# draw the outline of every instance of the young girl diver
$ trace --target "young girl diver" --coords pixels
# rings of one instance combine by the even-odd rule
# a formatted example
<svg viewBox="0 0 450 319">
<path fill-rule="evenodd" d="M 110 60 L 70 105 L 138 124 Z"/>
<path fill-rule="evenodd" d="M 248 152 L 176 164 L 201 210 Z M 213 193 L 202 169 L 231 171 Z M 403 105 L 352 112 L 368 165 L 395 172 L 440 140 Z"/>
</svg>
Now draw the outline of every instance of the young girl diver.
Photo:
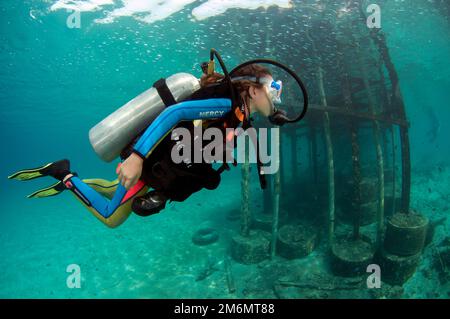
<svg viewBox="0 0 450 319">
<path fill-rule="evenodd" d="M 220 174 L 213 170 L 210 163 L 193 164 L 190 171 L 178 174 L 183 168 L 168 162 L 170 148 L 161 146 L 170 145 L 170 133 L 174 126 L 167 130 L 162 128 L 167 127 L 170 114 L 182 114 L 182 122 L 177 123 L 193 128 L 197 120 L 202 120 L 203 128 L 212 125 L 235 128 L 249 118 L 250 114 L 257 112 L 264 116 L 282 118 L 286 115 L 283 110 L 275 110 L 274 103 L 279 103 L 282 86 L 281 81 L 274 81 L 270 71 L 259 64 L 249 64 L 233 73 L 232 83 L 243 106 L 233 110 L 230 99 L 209 99 L 183 102 L 167 107 L 148 127 L 144 133 L 136 138 L 135 143 L 121 153 L 121 161 L 115 170 L 119 178 L 113 181 L 98 178 L 88 179 L 81 179 L 76 172 L 70 170 L 70 160 L 64 159 L 49 163 L 39 167 L 21 170 L 7 177 L 9 178 L 24 181 L 46 176 L 50 176 L 58 180 L 55 184 L 28 195 L 29 199 L 56 195 L 67 189 L 96 217 L 109 227 L 116 227 L 123 223 L 133 211 L 138 215 L 145 216 L 156 213 L 164 208 L 167 200 L 181 201 L 202 188 L 215 189 L 220 182 Z M 221 81 L 225 77 L 217 73 L 203 75 L 200 82 L 202 88 Z M 162 131 L 162 136 L 156 136 L 156 131 Z M 156 162 L 155 158 L 167 160 Z M 206 112 L 208 111 L 224 111 L 222 112 Z"/>
</svg>

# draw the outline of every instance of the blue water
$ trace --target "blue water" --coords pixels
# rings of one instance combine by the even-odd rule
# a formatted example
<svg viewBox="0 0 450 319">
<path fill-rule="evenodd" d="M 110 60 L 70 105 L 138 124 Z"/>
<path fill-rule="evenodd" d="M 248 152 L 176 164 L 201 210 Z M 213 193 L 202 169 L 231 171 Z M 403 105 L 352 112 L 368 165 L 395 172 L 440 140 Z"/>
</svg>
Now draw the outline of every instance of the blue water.
<svg viewBox="0 0 450 319">
<path fill-rule="evenodd" d="M 174 203 L 161 213 L 146 219 L 133 215 L 118 229 L 109 229 L 95 219 L 69 192 L 43 199 L 27 199 L 26 195 L 54 181 L 50 177 L 24 182 L 6 180 L 8 175 L 19 169 L 38 166 L 61 158 L 70 158 L 72 167 L 81 177 L 115 179 L 116 160 L 111 163 L 102 162 L 89 144 L 88 130 L 110 113 L 149 87 L 158 79 L 181 71 L 200 76 L 199 63 L 208 59 L 210 47 L 220 52 L 230 69 L 240 62 L 259 57 L 272 58 L 288 64 L 301 74 L 304 68 L 311 70 L 314 57 L 307 40 L 300 36 L 305 29 L 315 33 L 311 19 L 327 19 L 348 1 L 291 1 L 289 8 L 281 8 L 290 1 L 274 1 L 270 8 L 231 8 L 222 13 L 210 12 L 206 19 L 200 6 L 208 1 L 186 1 L 169 16 L 157 19 L 159 12 L 150 7 L 123 16 L 123 1 L 91 1 L 99 6 L 92 8 L 81 7 L 81 28 L 69 28 L 66 23 L 70 13 L 57 5 L 70 5 L 71 1 L 4 1 L 0 1 L 0 123 L 3 152 L 0 161 L 0 270 L 0 298 L 81 298 L 274 297 L 271 288 L 265 288 L 254 266 L 245 266 L 233 261 L 237 292 L 230 295 L 222 270 L 216 271 L 203 281 L 194 280 L 211 258 L 221 266 L 231 235 L 239 229 L 239 223 L 225 218 L 230 211 L 241 209 L 241 167 L 226 173 L 218 190 L 198 192 L 182 203 Z M 429 218 L 447 217 L 449 194 L 450 150 L 448 146 L 450 111 L 447 104 L 450 99 L 450 42 L 448 4 L 444 1 L 418 1 L 379 1 L 382 8 L 382 30 L 386 35 L 392 59 L 398 73 L 410 129 L 412 176 L 411 203 Z M 447 297 L 448 283 L 439 282 L 437 269 L 427 281 L 420 272 L 404 286 L 406 298 Z M 217 243 L 203 247 L 191 244 L 192 234 L 201 226 L 214 226 L 221 236 Z M 82 274 L 81 289 L 68 289 L 66 266 L 78 263 Z M 251 167 L 251 209 L 258 210 L 262 201 L 255 168 Z M 318 103 L 316 85 L 311 75 L 305 75 L 312 102 Z M 449 235 L 446 226 L 437 228 L 436 244 Z M 325 43 L 317 50 L 329 53 L 330 62 L 337 57 Z M 307 8 L 328 4 L 324 14 Z M 338 78 L 327 78 L 329 88 L 338 85 Z M 322 257 L 315 253 L 309 257 L 313 264 Z M 300 174 L 308 172 L 308 168 L 300 166 Z M 308 190 L 308 185 L 300 184 L 299 189 Z M 298 156 L 303 160 L 305 147 Z M 303 261 L 292 264 L 301 268 Z M 292 191 L 287 186 L 283 194 Z"/>
</svg>

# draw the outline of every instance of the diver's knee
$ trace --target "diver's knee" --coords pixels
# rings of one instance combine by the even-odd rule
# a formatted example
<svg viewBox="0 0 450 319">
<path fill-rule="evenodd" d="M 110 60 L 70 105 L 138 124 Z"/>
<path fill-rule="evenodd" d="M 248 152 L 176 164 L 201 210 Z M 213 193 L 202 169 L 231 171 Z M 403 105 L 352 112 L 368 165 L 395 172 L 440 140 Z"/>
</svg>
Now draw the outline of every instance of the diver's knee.
<svg viewBox="0 0 450 319">
<path fill-rule="evenodd" d="M 118 220 L 120 221 L 115 220 L 107 219 L 104 222 L 104 223 L 108 228 L 112 229 L 116 228 L 122 224 L 123 222 L 123 220 Z"/>
</svg>

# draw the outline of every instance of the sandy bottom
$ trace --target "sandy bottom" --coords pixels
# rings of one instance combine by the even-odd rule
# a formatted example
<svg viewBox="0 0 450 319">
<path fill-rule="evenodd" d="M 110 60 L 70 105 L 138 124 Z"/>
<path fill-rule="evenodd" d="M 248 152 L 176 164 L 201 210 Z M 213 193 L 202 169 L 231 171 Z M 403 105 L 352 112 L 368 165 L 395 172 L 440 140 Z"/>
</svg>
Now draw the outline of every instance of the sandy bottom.
<svg viewBox="0 0 450 319">
<path fill-rule="evenodd" d="M 295 260 L 287 260 L 280 257 L 253 265 L 242 265 L 231 259 L 231 269 L 236 289 L 235 293 L 230 293 L 224 263 L 231 236 L 239 230 L 239 221 L 230 221 L 225 217 L 229 212 L 240 207 L 240 182 L 231 174 L 240 174 L 238 169 L 226 177 L 218 189 L 195 194 L 183 203 L 171 203 L 163 213 L 144 218 L 133 215 L 118 229 L 109 229 L 95 219 L 67 192 L 56 197 L 30 200 L 19 197 L 4 204 L 0 236 L 0 298 L 256 298 L 423 298 L 449 298 L 450 287 L 440 282 L 437 271 L 432 267 L 434 249 L 448 234 L 448 220 L 442 225 L 437 227 L 434 242 L 425 249 L 422 262 L 414 276 L 401 288 L 383 284 L 383 289 L 376 292 L 365 287 L 365 277 L 348 279 L 331 276 L 328 267 L 328 257 L 324 242 L 308 257 Z M 433 220 L 448 215 L 450 170 L 437 170 L 430 173 L 414 172 L 412 183 L 411 206 Z M 205 246 L 198 246 L 192 243 L 192 235 L 201 227 L 213 227 L 219 232 L 220 238 L 216 243 Z M 65 283 L 69 274 L 65 271 L 69 264 L 79 264 L 81 272 L 81 288 L 69 289 Z M 260 196 L 256 195 L 252 197 L 252 208 L 261 209 Z M 303 287 L 280 285 L 278 280 L 301 283 Z M 261 194 L 256 181 L 252 186 L 251 194 Z M 309 285 L 320 283 L 323 289 L 315 289 Z M 20 205 L 11 205 L 19 200 Z M 353 285 L 356 289 L 347 289 Z"/>
</svg>

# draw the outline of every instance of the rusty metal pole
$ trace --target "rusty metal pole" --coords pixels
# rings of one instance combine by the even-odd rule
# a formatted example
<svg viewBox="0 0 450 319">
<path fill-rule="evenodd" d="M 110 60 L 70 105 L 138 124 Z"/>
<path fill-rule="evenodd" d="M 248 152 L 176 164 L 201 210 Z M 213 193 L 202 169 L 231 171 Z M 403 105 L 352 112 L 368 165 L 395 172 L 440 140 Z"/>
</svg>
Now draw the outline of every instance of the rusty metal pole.
<svg viewBox="0 0 450 319">
<path fill-rule="evenodd" d="M 317 189 L 318 183 L 318 175 L 317 154 L 317 141 L 316 130 L 313 122 L 311 120 L 309 127 L 310 152 L 310 163 L 312 166 L 312 177 L 316 187 Z"/>
<path fill-rule="evenodd" d="M 280 172 L 282 169 L 280 165 L 280 156 L 277 156 L 276 161 L 278 162 L 274 165 L 279 168 L 275 175 L 274 180 L 274 191 L 273 212 L 272 229 L 271 252 L 271 258 L 274 259 L 276 252 L 276 245 L 278 236 L 279 218 L 280 191 L 281 189 Z M 279 152 L 280 146 L 280 138 L 281 140 L 280 134 L 275 134 L 275 145 L 272 147 L 278 148 L 278 154 L 282 154 Z"/>
<path fill-rule="evenodd" d="M 361 209 L 361 176 L 360 153 L 360 146 L 358 140 L 358 130 L 356 125 L 354 119 L 350 118 L 348 122 L 350 127 L 352 150 L 352 167 L 353 175 L 352 208 L 354 213 L 353 224 L 353 236 L 354 240 L 358 240 L 360 237 Z M 341 82 L 342 84 L 342 89 L 344 100 L 345 108 L 350 111 L 353 105 L 350 83 L 347 73 L 347 65 L 341 60 L 341 65 L 343 69 Z"/>
<path fill-rule="evenodd" d="M 393 183 L 392 190 L 392 200 L 393 198 L 392 207 L 392 215 L 394 215 L 396 211 L 396 152 L 395 135 L 393 127 L 391 125 L 390 130 L 391 135 L 392 151 L 392 185 Z"/>
<path fill-rule="evenodd" d="M 292 169 L 292 173 L 291 180 L 293 185 L 295 185 L 298 178 L 298 173 L 297 160 L 298 162 L 297 153 L 297 126 L 294 126 L 291 131 L 290 137 L 291 145 L 291 153 Z"/>
<path fill-rule="evenodd" d="M 387 69 L 392 86 L 392 104 L 394 107 L 394 115 L 398 116 L 402 120 L 406 121 L 406 115 L 405 108 L 400 88 L 398 76 L 394 65 L 391 59 L 384 34 L 380 31 L 374 29 L 371 34 L 374 43 L 378 46 L 379 50 Z M 409 214 L 410 199 L 411 177 L 410 146 L 408 128 L 400 126 L 400 131 L 402 171 L 402 190 L 401 211 L 406 214 Z"/>
<path fill-rule="evenodd" d="M 324 126 L 327 155 L 328 183 L 328 198 L 329 202 L 328 227 L 328 238 L 330 249 L 333 245 L 334 239 L 335 217 L 335 193 L 334 170 L 333 147 L 331 138 L 330 125 L 330 120 L 328 112 L 324 112 Z M 318 70 L 319 93 L 322 105 L 327 106 L 327 101 L 324 88 L 323 70 L 319 65 Z"/>
<path fill-rule="evenodd" d="M 250 233 L 250 202 L 249 204 L 250 198 L 250 169 L 249 156 L 249 152 L 250 140 L 247 147 L 246 145 L 245 149 L 245 161 L 241 167 L 242 178 L 241 185 L 242 196 L 241 201 L 241 236 L 248 237 Z"/>
<path fill-rule="evenodd" d="M 381 243 L 384 226 L 384 164 L 382 148 L 381 144 L 380 131 L 380 125 L 378 121 L 373 121 L 373 132 L 374 136 L 377 160 L 378 188 L 378 192 L 377 227 L 377 245 L 378 247 Z M 369 110 L 370 113 L 375 114 L 376 112 L 375 107 L 376 103 L 372 93 L 369 81 L 369 76 L 368 71 L 366 66 L 362 60 L 361 53 L 359 46 L 359 43 L 356 43 L 356 53 L 358 61 L 358 66 L 361 72 L 364 86 L 366 94 L 367 94 Z"/>
<path fill-rule="evenodd" d="M 391 215 L 395 215 L 396 205 L 396 183 L 397 185 L 396 178 L 396 149 L 394 128 L 392 124 L 390 124 L 388 129 L 390 137 L 392 156 L 391 161 L 392 159 L 392 173 L 391 180 L 392 188 L 391 192 L 392 198 L 392 204 Z M 394 115 L 392 111 L 392 103 L 391 98 L 388 93 L 386 85 L 386 81 L 383 70 L 383 62 L 381 56 L 381 60 L 379 63 L 378 71 L 381 81 L 381 87 L 384 105 L 389 117 L 393 119 Z M 386 145 L 386 152 L 388 147 Z M 388 158 L 386 153 L 386 160 Z"/>
<path fill-rule="evenodd" d="M 268 214 L 272 212 L 273 198 L 272 180 L 272 176 L 267 176 L 267 188 L 263 190 L 263 210 L 264 214 Z"/>
<path fill-rule="evenodd" d="M 334 169 L 333 148 L 332 141 L 331 137 L 330 120 L 328 112 L 324 112 L 323 116 L 324 126 L 325 139 L 327 158 L 328 184 L 328 205 L 329 203 L 328 212 L 328 242 L 330 250 L 332 249 L 334 242 L 335 220 L 335 192 Z M 320 99 L 322 107 L 327 107 L 328 104 L 324 87 L 324 77 L 319 56 L 319 62 L 317 70 L 318 78 L 318 86 Z M 308 31 L 306 31 L 307 38 L 311 41 L 314 52 L 318 52 L 315 43 L 309 35 Z"/>
</svg>

